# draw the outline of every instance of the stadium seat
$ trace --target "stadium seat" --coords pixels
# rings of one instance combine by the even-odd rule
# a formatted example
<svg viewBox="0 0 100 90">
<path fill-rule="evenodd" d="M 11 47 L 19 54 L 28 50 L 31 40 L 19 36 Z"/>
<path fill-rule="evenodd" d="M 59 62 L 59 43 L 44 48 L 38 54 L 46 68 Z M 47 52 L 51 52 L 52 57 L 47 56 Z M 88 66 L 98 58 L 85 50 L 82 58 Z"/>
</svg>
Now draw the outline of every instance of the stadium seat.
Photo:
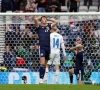
<svg viewBox="0 0 100 90">
<path fill-rule="evenodd" d="M 61 11 L 64 12 L 68 12 L 68 10 L 67 6 L 61 6 Z"/>
<path fill-rule="evenodd" d="M 20 11 L 20 13 L 23 13 L 23 11 Z"/>
<path fill-rule="evenodd" d="M 96 2 L 93 2 L 93 6 L 98 6 L 98 2 L 94 1 Z"/>
<path fill-rule="evenodd" d="M 88 7 L 86 6 L 80 6 L 79 8 L 79 12 L 88 12 Z"/>
<path fill-rule="evenodd" d="M 80 6 L 83 6 L 84 4 L 85 3 L 81 1 L 80 4 Z"/>
<path fill-rule="evenodd" d="M 89 12 L 97 12 L 98 10 L 97 6 L 90 6 L 89 8 Z"/>
<path fill-rule="evenodd" d="M 19 59 L 18 59 L 16 64 L 19 66 L 21 65 L 25 65 L 26 64 L 25 59 L 21 58 Z"/>
<path fill-rule="evenodd" d="M 12 13 L 12 11 L 6 11 L 6 13 Z"/>
</svg>

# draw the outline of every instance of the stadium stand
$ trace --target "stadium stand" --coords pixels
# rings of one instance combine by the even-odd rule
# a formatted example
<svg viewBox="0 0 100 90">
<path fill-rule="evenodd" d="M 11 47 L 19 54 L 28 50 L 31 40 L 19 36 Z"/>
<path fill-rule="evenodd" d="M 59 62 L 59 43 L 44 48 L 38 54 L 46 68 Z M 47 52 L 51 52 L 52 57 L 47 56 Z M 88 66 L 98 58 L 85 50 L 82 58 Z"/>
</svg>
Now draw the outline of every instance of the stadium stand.
<svg viewBox="0 0 100 90">
<path fill-rule="evenodd" d="M 17 0 L 19 1 L 15 0 L 17 1 L 11 0 L 12 1 L 8 0 L 5 2 L 3 1 L 5 0 L 0 0 L 0 8 L 1 12 L 12 11 L 20 10 L 26 12 L 35 12 L 33 11 L 37 12 L 41 12 L 41 10 L 44 10 L 46 12 L 69 12 L 70 7 L 70 3 L 68 3 L 68 0 L 61 0 L 63 1 L 59 0 L 53 0 L 54 2 L 47 0 L 43 0 L 44 3 L 42 3 L 38 0 Z M 100 1 L 98 0 L 80 0 L 80 2 L 77 2 L 78 11 L 80 12 L 84 12 L 85 11 L 87 12 L 90 11 L 88 12 L 92 11 L 90 12 L 95 11 L 95 12 L 99 11 L 100 3 Z M 54 8 L 50 8 L 50 5 L 55 5 L 57 8 L 53 7 Z M 58 10 L 56 9 L 58 8 Z M 11 3 L 8 3 L 9 2 Z M 8 7 L 5 7 L 6 6 Z M 20 7 L 17 7 L 18 6 Z"/>
</svg>

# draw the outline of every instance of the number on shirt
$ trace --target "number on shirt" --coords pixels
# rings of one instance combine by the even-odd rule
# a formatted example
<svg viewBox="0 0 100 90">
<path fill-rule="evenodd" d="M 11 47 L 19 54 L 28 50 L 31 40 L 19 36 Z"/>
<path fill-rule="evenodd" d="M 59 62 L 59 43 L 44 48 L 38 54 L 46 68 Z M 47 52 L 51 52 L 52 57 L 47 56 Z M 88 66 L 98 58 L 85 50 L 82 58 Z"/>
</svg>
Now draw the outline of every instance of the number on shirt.
<svg viewBox="0 0 100 90">
<path fill-rule="evenodd" d="M 53 38 L 53 47 L 56 48 L 57 47 L 58 49 L 59 45 L 59 39 Z"/>
</svg>

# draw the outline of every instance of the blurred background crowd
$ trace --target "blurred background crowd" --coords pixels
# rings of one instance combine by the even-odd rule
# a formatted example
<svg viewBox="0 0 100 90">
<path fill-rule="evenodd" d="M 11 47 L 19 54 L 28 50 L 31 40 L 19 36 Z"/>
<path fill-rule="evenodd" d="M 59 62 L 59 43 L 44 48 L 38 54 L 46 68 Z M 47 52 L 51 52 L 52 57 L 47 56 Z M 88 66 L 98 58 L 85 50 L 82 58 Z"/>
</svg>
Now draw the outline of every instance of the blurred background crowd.
<svg viewBox="0 0 100 90">
<path fill-rule="evenodd" d="M 80 20 L 78 16 L 60 16 L 55 18 L 59 20 L 59 24 L 57 26 L 60 32 L 59 33 L 64 36 L 63 37 L 65 42 L 66 48 L 66 52 L 67 60 L 64 61 L 61 52 L 61 62 L 60 71 L 65 71 L 71 67 L 74 66 L 75 58 L 75 57 L 74 53 L 69 51 L 69 48 L 74 46 L 79 42 L 84 45 L 84 50 L 85 52 L 84 57 L 85 73 L 86 77 L 88 77 L 92 71 L 96 71 L 100 70 L 100 21 L 99 17 L 94 16 L 91 18 L 87 17 L 87 16 Z M 23 16 L 25 17 L 19 16 L 10 16 L 11 22 L 13 23 L 9 24 L 6 24 L 5 27 L 5 44 L 6 44 L 5 48 L 6 48 L 3 56 L 4 60 L 3 64 L 7 69 L 9 71 L 13 71 L 20 70 L 19 68 L 21 68 L 21 70 L 35 71 L 38 71 L 39 67 L 39 48 L 38 46 L 39 44 L 37 32 L 37 28 L 35 26 L 32 22 L 34 22 L 33 20 L 33 16 Z M 92 10 L 99 11 L 99 6 L 100 0 L 1 0 L 1 12 L 9 12 L 7 11 L 14 12 L 20 12 L 18 11 L 25 12 L 70 12 L 86 11 L 87 11 L 91 10 L 89 9 L 92 5 L 91 11 Z M 22 23 L 23 19 L 25 19 L 28 23 L 29 24 Z M 51 67 L 53 67 L 51 64 L 50 68 L 50 72 L 51 71 L 55 70 Z M 81 18 L 83 17 L 81 16 L 80 16 Z"/>
<path fill-rule="evenodd" d="M 66 52 L 67 60 L 64 61 L 61 52 L 61 64 L 60 69 L 61 71 L 65 71 L 74 65 L 75 57 L 74 53 L 69 51 L 69 48 L 74 46 L 78 43 L 80 43 L 84 45 L 85 54 L 84 57 L 84 63 L 86 70 L 90 68 L 92 70 L 99 70 L 100 68 L 100 31 L 100 18 L 99 20 L 96 16 L 94 19 L 90 19 L 86 20 L 78 21 L 79 20 L 78 17 L 72 16 L 68 17 L 70 18 L 68 22 L 64 24 L 61 23 L 57 25 L 58 28 L 60 32 L 59 33 L 64 36 L 63 37 L 65 42 L 66 48 Z M 10 72 L 11 71 L 15 68 L 25 68 L 32 71 L 38 71 L 39 67 L 39 54 L 38 50 L 39 50 L 38 46 L 39 42 L 38 40 L 37 29 L 34 24 L 22 24 L 18 23 L 20 24 L 7 24 L 5 32 L 5 36 L 6 50 L 4 54 L 4 64 L 7 68 Z M 50 68 L 51 71 L 53 71 L 52 65 Z M 77 20 L 74 19 L 78 18 L 77 19 Z"/>
<path fill-rule="evenodd" d="M 0 0 L 1 12 L 12 11 L 13 11 L 13 12 L 17 10 L 17 11 L 30 12 L 82 12 L 86 11 L 85 12 L 89 11 L 93 11 L 95 12 L 99 11 L 100 4 L 100 0 Z"/>
</svg>

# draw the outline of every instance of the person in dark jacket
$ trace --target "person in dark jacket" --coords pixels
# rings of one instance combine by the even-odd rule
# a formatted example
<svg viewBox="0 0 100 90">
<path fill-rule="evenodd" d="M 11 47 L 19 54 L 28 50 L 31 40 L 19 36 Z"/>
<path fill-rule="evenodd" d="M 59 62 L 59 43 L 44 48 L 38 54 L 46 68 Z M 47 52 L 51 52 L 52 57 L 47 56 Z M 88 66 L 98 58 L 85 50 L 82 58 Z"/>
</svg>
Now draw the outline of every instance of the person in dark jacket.
<svg viewBox="0 0 100 90">
<path fill-rule="evenodd" d="M 38 12 L 46 12 L 45 7 L 46 9 L 47 4 L 46 0 L 36 0 L 36 2 L 35 2 L 37 5 Z"/>
<path fill-rule="evenodd" d="M 90 7 L 91 6 L 93 2 L 93 0 L 84 0 L 84 4 L 86 7 L 88 3 Z"/>
<path fill-rule="evenodd" d="M 13 11 L 20 10 L 20 6 L 21 0 L 12 0 L 13 7 Z"/>
<path fill-rule="evenodd" d="M 50 12 L 61 12 L 61 6 L 58 0 L 52 0 L 50 1 L 48 7 L 49 5 L 48 10 Z"/>
<path fill-rule="evenodd" d="M 77 12 L 77 6 L 78 8 L 77 3 L 77 2 L 81 1 L 79 0 L 68 0 L 68 1 L 70 8 L 69 12 Z"/>
<path fill-rule="evenodd" d="M 1 12 L 5 12 L 9 10 L 12 10 L 11 6 L 12 0 L 2 0 L 1 3 Z"/>
</svg>

